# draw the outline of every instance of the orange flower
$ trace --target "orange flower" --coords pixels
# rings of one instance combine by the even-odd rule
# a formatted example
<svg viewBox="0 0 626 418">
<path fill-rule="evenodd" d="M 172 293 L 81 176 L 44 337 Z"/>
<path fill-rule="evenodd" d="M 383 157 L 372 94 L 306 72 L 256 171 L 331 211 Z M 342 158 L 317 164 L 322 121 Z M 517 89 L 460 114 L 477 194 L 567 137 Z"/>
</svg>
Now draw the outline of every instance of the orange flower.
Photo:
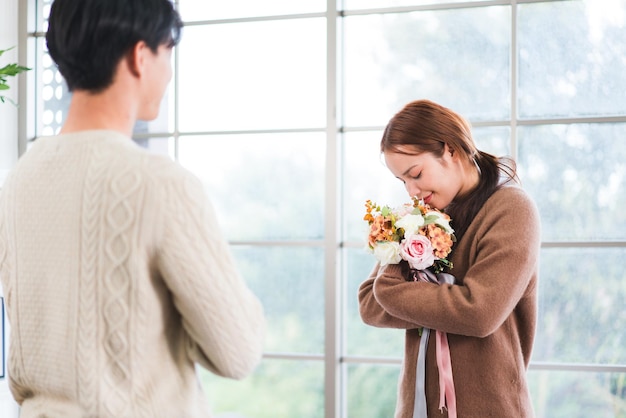
<svg viewBox="0 0 626 418">
<path fill-rule="evenodd" d="M 369 240 L 369 244 L 372 248 L 378 241 L 392 241 L 394 232 L 393 225 L 391 220 L 381 215 L 379 215 L 372 219 L 370 226 Z"/>
<path fill-rule="evenodd" d="M 434 249 L 435 256 L 439 258 L 444 258 L 450 253 L 453 243 L 451 236 L 445 232 L 442 228 L 434 224 L 429 224 L 427 227 L 427 234 L 431 242 Z"/>
</svg>

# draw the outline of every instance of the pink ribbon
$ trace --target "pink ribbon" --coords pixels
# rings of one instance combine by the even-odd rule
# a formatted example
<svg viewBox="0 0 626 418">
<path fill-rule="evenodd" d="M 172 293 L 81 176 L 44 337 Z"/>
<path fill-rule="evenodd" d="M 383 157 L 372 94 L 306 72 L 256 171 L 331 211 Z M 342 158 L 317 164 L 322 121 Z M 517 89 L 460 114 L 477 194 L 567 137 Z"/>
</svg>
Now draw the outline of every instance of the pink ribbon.
<svg viewBox="0 0 626 418">
<path fill-rule="evenodd" d="M 452 370 L 451 360 L 447 336 L 445 332 L 436 330 L 436 355 L 439 374 L 439 391 L 440 395 L 439 404 L 439 410 L 442 412 L 447 407 L 449 418 L 457 418 L 456 398 Z M 414 276 L 414 280 L 421 280 L 437 284 L 441 284 L 445 283 L 450 284 L 454 284 L 454 278 L 451 274 L 441 273 L 435 274 L 428 270 L 418 270 Z M 416 393 L 416 404 L 414 413 L 414 417 L 420 417 L 425 414 L 425 405 L 421 404 L 422 401 L 418 402 L 418 398 Z M 416 388 L 423 387 L 424 377 L 420 375 L 425 372 L 424 364 L 420 366 L 418 357 L 417 374 L 417 380 L 423 384 L 416 383 Z M 419 356 L 423 362 L 426 355 Z M 428 333 L 422 337 L 428 339 Z M 424 394 L 419 395 L 424 396 Z"/>
<path fill-rule="evenodd" d="M 439 409 L 442 413 L 447 403 L 448 415 L 449 418 L 457 418 L 456 400 L 449 347 L 448 343 L 447 334 L 437 330 L 436 333 L 436 354 L 439 373 L 439 382 L 440 394 Z"/>
</svg>

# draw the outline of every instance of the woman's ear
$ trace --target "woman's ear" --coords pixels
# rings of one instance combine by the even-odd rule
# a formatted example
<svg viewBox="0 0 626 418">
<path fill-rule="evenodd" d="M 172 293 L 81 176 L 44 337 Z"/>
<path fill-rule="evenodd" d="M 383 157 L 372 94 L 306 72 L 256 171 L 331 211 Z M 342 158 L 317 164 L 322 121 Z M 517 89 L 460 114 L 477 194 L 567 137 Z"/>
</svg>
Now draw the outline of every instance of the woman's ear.
<svg viewBox="0 0 626 418">
<path fill-rule="evenodd" d="M 454 157 L 454 149 L 450 147 L 446 142 L 444 145 L 444 154 L 448 154 L 451 156 L 449 157 Z"/>
</svg>

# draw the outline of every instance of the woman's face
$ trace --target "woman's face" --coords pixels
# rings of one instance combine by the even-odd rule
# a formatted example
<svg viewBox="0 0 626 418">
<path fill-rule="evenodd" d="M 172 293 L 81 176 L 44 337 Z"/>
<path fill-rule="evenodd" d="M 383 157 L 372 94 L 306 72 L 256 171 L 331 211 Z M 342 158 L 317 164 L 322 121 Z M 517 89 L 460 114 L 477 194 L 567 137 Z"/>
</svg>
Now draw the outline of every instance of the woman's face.
<svg viewBox="0 0 626 418">
<path fill-rule="evenodd" d="M 478 182 L 478 174 L 475 168 L 466 168 L 458 154 L 451 151 L 446 144 L 443 157 L 436 157 L 433 153 L 426 152 L 415 155 L 406 154 L 395 152 L 385 152 L 384 157 L 386 165 L 393 175 L 403 182 L 407 191 L 411 197 L 416 196 L 431 206 L 438 209 L 444 209 L 459 195 L 470 191 Z M 405 152 L 413 152 L 408 147 Z"/>
</svg>

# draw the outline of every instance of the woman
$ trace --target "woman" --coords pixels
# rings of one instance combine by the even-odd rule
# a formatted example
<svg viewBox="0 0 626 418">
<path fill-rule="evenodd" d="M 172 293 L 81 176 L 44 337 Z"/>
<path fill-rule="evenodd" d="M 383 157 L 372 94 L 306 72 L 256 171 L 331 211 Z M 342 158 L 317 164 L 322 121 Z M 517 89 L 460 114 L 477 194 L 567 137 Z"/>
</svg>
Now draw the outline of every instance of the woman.
<svg viewBox="0 0 626 418">
<path fill-rule="evenodd" d="M 513 161 L 496 157 L 476 149 L 468 122 L 453 111 L 430 101 L 420 100 L 408 104 L 390 120 L 383 135 L 381 149 L 387 167 L 405 186 L 410 197 L 416 196 L 431 206 L 450 214 L 457 239 L 450 257 L 454 267 L 449 271 L 455 278 L 454 284 L 437 284 L 408 280 L 406 263 L 377 265 L 359 290 L 360 313 L 364 322 L 372 326 L 406 329 L 405 354 L 399 384 L 396 418 L 413 417 L 416 397 L 416 368 L 422 327 L 447 333 L 458 417 L 533 417 L 533 411 L 526 378 L 536 328 L 538 263 L 540 244 L 539 216 L 535 204 L 519 186 Z M 428 417 L 447 417 L 446 408 L 440 410 L 439 380 L 434 338 L 427 345 L 425 372 L 425 395 Z"/>
</svg>

